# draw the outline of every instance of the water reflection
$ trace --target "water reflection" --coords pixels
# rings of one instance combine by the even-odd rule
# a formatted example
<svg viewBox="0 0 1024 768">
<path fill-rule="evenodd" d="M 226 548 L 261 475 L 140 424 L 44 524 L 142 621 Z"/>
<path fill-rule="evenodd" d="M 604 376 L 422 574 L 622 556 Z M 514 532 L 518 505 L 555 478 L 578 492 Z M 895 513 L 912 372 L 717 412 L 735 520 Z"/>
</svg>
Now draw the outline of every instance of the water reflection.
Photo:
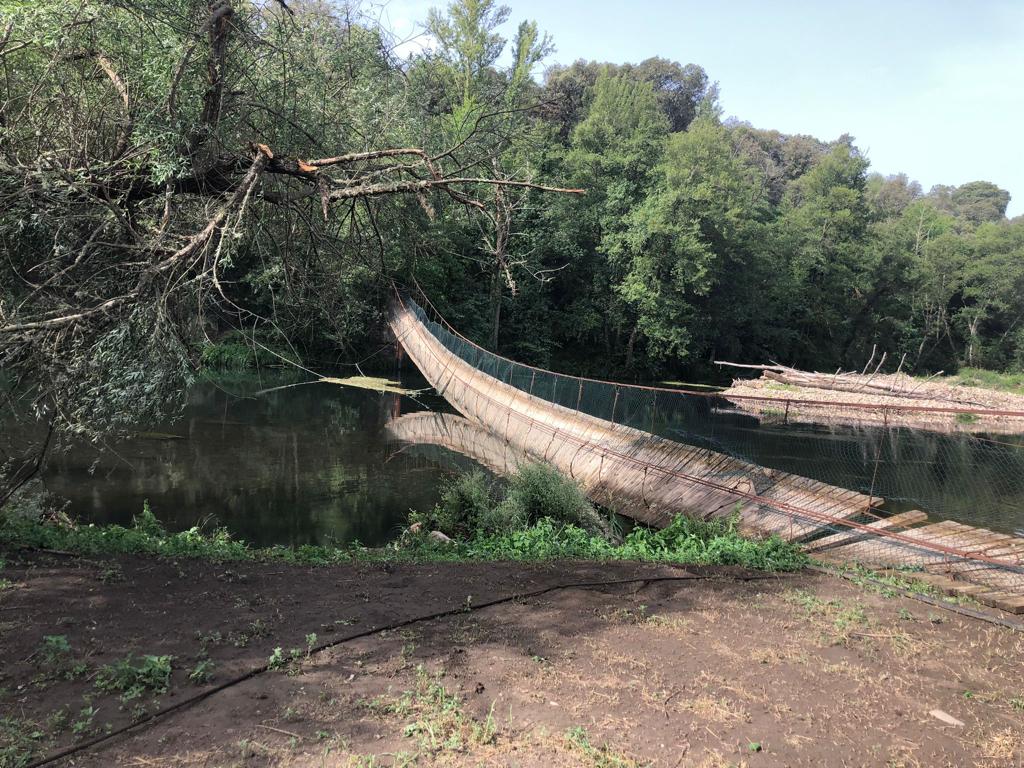
<svg viewBox="0 0 1024 768">
<path fill-rule="evenodd" d="M 191 392 L 183 419 L 173 424 L 147 427 L 155 431 L 116 441 L 109 453 L 82 446 L 52 455 L 43 479 L 48 490 L 70 500 L 70 512 L 81 520 L 128 523 L 147 497 L 158 517 L 176 531 L 204 522 L 227 527 L 233 534 L 258 545 L 345 542 L 383 543 L 393 537 L 412 508 L 428 508 L 436 502 L 438 484 L 445 470 L 407 456 L 390 454 L 384 423 L 396 413 L 421 409 L 421 404 L 404 397 L 324 384 L 295 386 L 254 397 L 249 393 L 290 379 L 199 383 Z"/>
<path fill-rule="evenodd" d="M 762 420 L 742 412 L 719 398 L 670 396 L 636 409 L 629 421 L 671 439 L 725 453 L 764 466 L 793 473 L 886 499 L 886 508 L 895 512 L 918 508 L 936 520 L 949 519 L 1006 533 L 1024 532 L 1024 435 L 995 435 L 932 431 L 907 427 L 863 427 L 785 422 L 780 418 Z"/>
<path fill-rule="evenodd" d="M 254 396 L 259 389 L 298 382 L 293 376 L 200 383 L 191 392 L 184 418 L 171 425 L 148 425 L 145 432 L 114 442 L 106 453 L 85 445 L 52 453 L 43 478 L 47 489 L 70 500 L 70 513 L 86 521 L 128 523 L 147 497 L 160 518 L 174 531 L 205 522 L 227 527 L 233 534 L 259 545 L 361 541 L 379 545 L 394 536 L 411 508 L 425 509 L 437 502 L 439 482 L 455 469 L 482 465 L 502 475 L 521 460 L 504 441 L 460 419 L 415 412 L 451 410 L 439 396 L 411 398 L 323 384 L 295 386 Z M 886 498 L 889 510 L 922 509 L 934 519 L 947 518 L 1008 533 L 1024 530 L 1024 436 L 948 434 L 904 428 L 885 429 L 799 424 L 763 424 L 712 399 L 675 397 L 633 403 L 624 397 L 617 401 L 621 420 L 681 442 L 730 454 L 748 461 Z M 8 419 L 0 436 L 0 455 L 22 426 Z M 407 387 L 422 388 L 424 381 L 413 372 L 402 374 Z M 395 451 L 396 437 L 407 445 Z"/>
</svg>

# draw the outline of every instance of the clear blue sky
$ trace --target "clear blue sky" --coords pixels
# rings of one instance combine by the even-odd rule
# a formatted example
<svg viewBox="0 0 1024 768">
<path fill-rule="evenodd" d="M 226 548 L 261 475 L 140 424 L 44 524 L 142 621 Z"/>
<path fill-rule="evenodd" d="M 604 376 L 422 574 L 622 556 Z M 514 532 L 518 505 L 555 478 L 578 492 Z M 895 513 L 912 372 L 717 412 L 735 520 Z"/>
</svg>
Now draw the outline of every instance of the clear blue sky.
<svg viewBox="0 0 1024 768">
<path fill-rule="evenodd" d="M 989 180 L 1011 192 L 1010 216 L 1024 214 L 1024 0 L 760 0 L 682 0 L 504 0 L 513 10 L 506 36 L 511 37 L 519 20 L 532 19 L 552 35 L 558 51 L 544 63 L 569 63 L 579 58 L 614 62 L 639 61 L 654 55 L 701 66 L 720 84 L 723 113 L 762 127 L 832 139 L 849 132 L 871 161 L 872 170 L 887 174 L 904 172 L 928 189 L 934 184 L 958 184 L 977 179 Z M 385 5 L 384 20 L 404 35 L 425 18 L 428 7 L 447 5 L 446 0 L 392 0 Z"/>
</svg>

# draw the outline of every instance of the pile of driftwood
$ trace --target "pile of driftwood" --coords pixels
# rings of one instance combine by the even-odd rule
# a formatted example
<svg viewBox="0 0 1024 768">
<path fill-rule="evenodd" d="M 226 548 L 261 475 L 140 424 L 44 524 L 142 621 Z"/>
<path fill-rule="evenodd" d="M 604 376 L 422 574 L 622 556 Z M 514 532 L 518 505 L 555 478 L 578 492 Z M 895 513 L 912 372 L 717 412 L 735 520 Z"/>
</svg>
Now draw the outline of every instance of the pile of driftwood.
<svg viewBox="0 0 1024 768">
<path fill-rule="evenodd" d="M 887 374 L 880 372 L 886 359 L 884 354 L 876 361 L 875 353 L 861 372 L 837 370 L 833 373 L 809 372 L 772 362 L 766 366 L 715 361 L 720 365 L 761 371 L 761 379 L 735 379 L 731 387 L 720 393 L 743 410 L 760 414 L 777 414 L 781 400 L 786 402 L 785 411 L 787 418 L 820 423 L 897 423 L 946 431 L 1024 433 L 1024 397 L 1012 393 L 948 383 L 940 378 L 941 372 L 925 378 L 916 378 L 901 372 L 902 362 L 895 373 Z"/>
</svg>

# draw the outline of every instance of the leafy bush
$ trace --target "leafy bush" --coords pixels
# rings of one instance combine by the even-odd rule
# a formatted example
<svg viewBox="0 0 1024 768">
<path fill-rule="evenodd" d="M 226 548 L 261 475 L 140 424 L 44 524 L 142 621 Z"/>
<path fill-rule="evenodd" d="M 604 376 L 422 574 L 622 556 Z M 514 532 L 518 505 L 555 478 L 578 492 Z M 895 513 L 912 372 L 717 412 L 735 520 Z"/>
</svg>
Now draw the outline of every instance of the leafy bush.
<svg viewBox="0 0 1024 768">
<path fill-rule="evenodd" d="M 494 535 L 523 529 L 545 518 L 572 524 L 594 533 L 605 532 L 607 527 L 599 514 L 583 494 L 578 485 L 551 467 L 539 464 L 523 465 L 508 478 L 503 496 L 495 483 L 479 470 L 464 473 L 444 486 L 439 503 L 428 513 L 413 512 L 409 519 L 427 529 L 436 529 L 455 539 L 466 541 L 480 534 Z"/>
<path fill-rule="evenodd" d="M 586 498 L 577 484 L 548 465 L 533 464 L 520 467 L 509 479 L 507 495 L 483 524 L 483 532 L 494 532 L 525 527 L 545 518 L 570 523 L 593 533 L 603 532 L 605 528 L 599 514 Z"/>
<path fill-rule="evenodd" d="M 445 484 L 441 493 L 441 499 L 429 513 L 412 512 L 409 519 L 414 523 L 420 523 L 424 528 L 440 530 L 452 538 L 463 539 L 471 538 L 478 531 L 481 522 L 494 506 L 494 485 L 482 471 L 476 470 L 461 475 Z"/>
<path fill-rule="evenodd" d="M 278 365 L 282 363 L 281 357 L 294 362 L 300 362 L 294 354 L 284 350 L 275 349 L 274 339 L 254 337 L 237 331 L 231 331 L 215 342 L 210 343 L 201 350 L 200 361 L 202 367 L 215 370 L 236 371 L 252 368 Z"/>
</svg>

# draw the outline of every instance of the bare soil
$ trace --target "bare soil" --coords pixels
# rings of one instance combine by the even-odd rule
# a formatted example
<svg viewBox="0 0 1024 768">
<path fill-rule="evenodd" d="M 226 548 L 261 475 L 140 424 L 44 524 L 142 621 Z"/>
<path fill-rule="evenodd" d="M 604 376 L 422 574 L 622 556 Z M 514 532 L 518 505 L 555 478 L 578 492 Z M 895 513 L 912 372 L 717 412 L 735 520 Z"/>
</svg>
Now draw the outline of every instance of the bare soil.
<svg viewBox="0 0 1024 768">
<path fill-rule="evenodd" d="M 222 564 L 129 557 L 98 559 L 7 552 L 0 601 L 0 707 L 4 724 L 0 752 L 20 738 L 42 755 L 121 727 L 146 714 L 174 704 L 266 663 L 276 647 L 283 648 L 284 664 L 63 760 L 74 766 L 305 766 L 476 765 L 527 766 L 1021 766 L 1024 761 L 1024 635 L 903 598 L 884 595 L 830 576 L 810 572 L 776 577 L 719 569 L 685 569 L 625 564 L 458 564 L 403 566 L 359 565 L 313 569 L 271 564 Z M 122 703 L 116 694 L 97 692 L 98 668 L 130 655 L 173 655 L 171 689 Z M 307 634 L 316 633 L 316 645 L 451 608 L 457 613 L 354 639 L 306 656 Z M 476 609 L 489 600 L 565 583 L 640 578 L 627 584 L 562 589 Z M 54 661 L 41 650 L 45 636 L 66 636 L 77 670 L 63 680 L 67 661 Z M 205 657 L 215 664 L 210 682 L 192 683 L 187 675 Z M 691 574 L 692 580 L 656 581 Z"/>
</svg>

